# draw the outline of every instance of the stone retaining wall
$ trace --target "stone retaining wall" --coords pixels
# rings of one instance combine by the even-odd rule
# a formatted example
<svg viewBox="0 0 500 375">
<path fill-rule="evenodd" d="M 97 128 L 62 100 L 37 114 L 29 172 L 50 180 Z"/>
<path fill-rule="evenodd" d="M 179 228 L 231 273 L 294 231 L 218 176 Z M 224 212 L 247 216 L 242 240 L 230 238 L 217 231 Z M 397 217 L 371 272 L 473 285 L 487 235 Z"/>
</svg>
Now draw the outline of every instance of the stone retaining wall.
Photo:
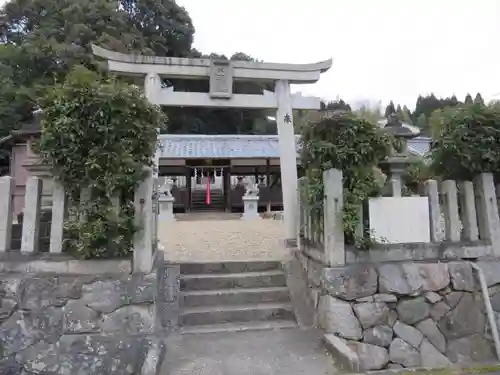
<svg viewBox="0 0 500 375">
<path fill-rule="evenodd" d="M 165 351 L 163 340 L 167 328 L 172 327 L 172 322 L 165 313 L 175 309 L 177 284 L 174 271 L 173 285 L 168 286 L 161 283 L 173 281 L 168 268 L 162 267 L 149 274 L 107 273 L 93 275 L 83 260 L 81 266 L 76 268 L 73 260 L 73 269 L 88 270 L 87 274 L 53 274 L 45 272 L 27 273 L 0 273 L 0 373 L 12 375 L 86 374 L 90 375 L 115 374 L 153 375 L 158 373 Z M 37 267 L 42 269 L 53 266 L 50 261 L 38 261 Z M 64 262 L 54 262 L 62 271 Z M 119 272 L 121 266 L 117 264 L 114 272 Z M 108 266 L 113 270 L 112 262 L 108 261 Z M 159 319 L 158 313 L 167 318 Z M 19 265 L 18 269 L 27 268 Z"/>
<path fill-rule="evenodd" d="M 318 320 L 331 344 L 349 360 L 353 368 L 361 370 L 375 370 L 387 368 L 418 367 L 443 367 L 453 363 L 490 361 L 496 358 L 478 282 L 470 264 L 464 261 L 447 262 L 414 262 L 362 264 L 322 269 L 320 279 L 321 287 L 318 305 Z M 500 259 L 476 262 L 484 270 L 497 320 L 500 320 Z"/>
</svg>

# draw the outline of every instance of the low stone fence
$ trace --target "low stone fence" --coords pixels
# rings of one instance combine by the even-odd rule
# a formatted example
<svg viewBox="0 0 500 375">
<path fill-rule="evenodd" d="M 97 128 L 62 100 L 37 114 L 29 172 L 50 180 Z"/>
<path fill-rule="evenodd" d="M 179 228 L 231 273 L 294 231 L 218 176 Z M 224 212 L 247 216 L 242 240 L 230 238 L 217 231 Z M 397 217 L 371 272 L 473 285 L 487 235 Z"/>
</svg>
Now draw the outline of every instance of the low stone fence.
<svg viewBox="0 0 500 375">
<path fill-rule="evenodd" d="M 428 199 L 428 215 L 426 219 L 429 240 L 425 243 L 381 243 L 368 250 L 361 250 L 344 244 L 342 216 L 342 173 L 336 170 L 329 170 L 323 174 L 325 193 L 322 233 L 314 233 L 307 201 L 299 198 L 299 214 L 297 218 L 297 247 L 295 255 L 301 265 L 303 278 L 314 306 L 315 322 L 325 331 L 325 342 L 338 356 L 338 360 L 351 370 L 373 370 L 408 367 L 442 367 L 457 363 L 497 360 L 479 283 L 469 261 L 475 262 L 485 272 L 496 320 L 500 319 L 500 221 L 494 182 L 492 174 L 482 174 L 472 182 L 445 181 L 440 184 L 433 180 L 425 182 L 425 195 Z M 358 234 L 365 237 L 368 233 L 366 225 L 367 212 L 360 206 L 360 212 L 364 217 L 359 226 Z M 301 190 L 307 181 L 301 178 L 299 185 Z M 392 197 L 388 199 L 406 199 Z"/>
<path fill-rule="evenodd" d="M 15 252 L 20 252 L 24 254 L 33 254 L 43 252 L 49 252 L 53 254 L 63 254 L 64 230 L 64 224 L 68 214 L 66 205 L 67 201 L 64 189 L 57 181 L 53 182 L 52 206 L 49 211 L 42 211 L 41 202 L 43 186 L 43 180 L 38 177 L 29 177 L 26 184 L 25 205 L 22 215 L 22 219 L 16 224 L 13 216 L 14 210 L 13 204 L 14 180 L 11 176 L 2 176 L 0 180 L 0 254 Z M 148 168 L 148 174 L 145 179 L 136 190 L 134 199 L 135 213 L 135 219 L 141 230 L 136 233 L 133 246 L 133 269 L 137 272 L 150 272 L 152 268 L 154 255 L 157 245 L 157 235 L 158 207 L 155 198 L 155 179 L 152 174 L 152 170 Z M 88 191 L 82 190 L 80 200 L 88 199 Z"/>
<path fill-rule="evenodd" d="M 79 374 L 97 375 L 108 374 L 158 375 L 165 352 L 164 337 L 177 326 L 178 298 L 178 269 L 161 264 L 151 273 L 131 274 L 131 261 L 79 261 L 64 257 L 33 256 L 3 256 L 0 262 L 0 372 L 12 375 L 30 374 L 34 375 Z"/>
<path fill-rule="evenodd" d="M 492 361 L 497 359 L 479 286 L 469 262 L 463 261 L 446 262 L 410 262 L 354 265 L 324 269 L 321 275 L 322 294 L 319 298 L 319 322 L 326 332 L 325 339 L 333 349 L 356 370 L 375 370 L 387 368 L 418 367 L 442 367 L 457 363 Z M 500 319 L 500 259 L 476 263 L 484 271 L 496 317 Z"/>
</svg>

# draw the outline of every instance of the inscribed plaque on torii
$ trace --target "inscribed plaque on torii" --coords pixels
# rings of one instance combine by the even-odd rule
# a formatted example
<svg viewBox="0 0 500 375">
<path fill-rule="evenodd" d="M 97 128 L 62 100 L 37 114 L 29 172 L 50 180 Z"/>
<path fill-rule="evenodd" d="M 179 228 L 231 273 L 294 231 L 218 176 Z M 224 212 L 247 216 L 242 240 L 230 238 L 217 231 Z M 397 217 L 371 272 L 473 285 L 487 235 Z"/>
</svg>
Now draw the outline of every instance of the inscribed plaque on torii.
<svg viewBox="0 0 500 375">
<path fill-rule="evenodd" d="M 233 76 L 232 67 L 230 61 L 220 60 L 211 60 L 210 81 L 210 97 L 216 99 L 230 99 L 232 95 L 232 90 Z"/>
</svg>

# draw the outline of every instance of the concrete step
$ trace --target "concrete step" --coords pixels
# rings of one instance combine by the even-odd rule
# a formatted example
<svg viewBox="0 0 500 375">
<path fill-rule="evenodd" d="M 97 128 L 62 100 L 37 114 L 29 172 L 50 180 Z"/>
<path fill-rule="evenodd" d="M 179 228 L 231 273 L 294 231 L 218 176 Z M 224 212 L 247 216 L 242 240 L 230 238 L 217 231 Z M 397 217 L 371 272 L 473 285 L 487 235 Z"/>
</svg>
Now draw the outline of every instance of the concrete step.
<svg viewBox="0 0 500 375">
<path fill-rule="evenodd" d="M 179 322 L 182 326 L 240 322 L 280 320 L 290 320 L 295 321 L 292 304 L 290 303 L 263 303 L 259 304 L 254 304 L 230 306 L 221 306 L 199 307 L 186 308 L 180 313 Z"/>
<path fill-rule="evenodd" d="M 180 330 L 181 334 L 198 334 L 207 333 L 230 332 L 258 331 L 267 330 L 274 330 L 296 328 L 298 327 L 297 323 L 292 320 L 273 320 L 271 321 L 243 322 L 237 323 L 222 323 L 218 324 L 196 325 L 181 327 Z"/>
<path fill-rule="evenodd" d="M 246 262 L 236 261 L 231 262 L 214 262 L 192 263 L 184 263 L 180 265 L 180 270 L 181 274 L 209 274 L 216 273 L 221 274 L 247 272 L 255 272 L 277 270 L 281 270 L 281 262 L 275 261 L 250 261 Z"/>
<path fill-rule="evenodd" d="M 290 302 L 290 295 L 287 287 L 266 287 L 264 288 L 239 288 L 219 290 L 199 291 L 189 291 L 180 293 L 180 301 L 181 307 L 191 307 L 231 305 L 256 304 L 270 302 Z"/>
<path fill-rule="evenodd" d="M 286 286 L 286 278 L 284 273 L 280 270 L 269 270 L 271 271 L 250 272 L 219 274 L 181 274 L 180 283 L 181 291 L 206 290 L 242 288 L 253 288 L 277 286 Z"/>
</svg>

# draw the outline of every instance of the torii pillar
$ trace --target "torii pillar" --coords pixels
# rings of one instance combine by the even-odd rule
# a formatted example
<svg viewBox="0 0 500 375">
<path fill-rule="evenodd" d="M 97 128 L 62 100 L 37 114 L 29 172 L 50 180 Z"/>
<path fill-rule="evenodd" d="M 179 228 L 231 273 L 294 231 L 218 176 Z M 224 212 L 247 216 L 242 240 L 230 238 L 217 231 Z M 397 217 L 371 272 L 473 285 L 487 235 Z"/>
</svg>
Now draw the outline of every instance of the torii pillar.
<svg viewBox="0 0 500 375">
<path fill-rule="evenodd" d="M 290 83 L 286 80 L 278 80 L 275 84 L 275 92 L 278 104 L 276 119 L 279 138 L 280 161 L 281 179 L 283 201 L 285 230 L 286 240 L 291 240 L 296 238 L 296 228 L 295 221 L 297 210 L 298 186 L 297 157 L 296 142 L 293 123 L 292 102 Z"/>
</svg>

